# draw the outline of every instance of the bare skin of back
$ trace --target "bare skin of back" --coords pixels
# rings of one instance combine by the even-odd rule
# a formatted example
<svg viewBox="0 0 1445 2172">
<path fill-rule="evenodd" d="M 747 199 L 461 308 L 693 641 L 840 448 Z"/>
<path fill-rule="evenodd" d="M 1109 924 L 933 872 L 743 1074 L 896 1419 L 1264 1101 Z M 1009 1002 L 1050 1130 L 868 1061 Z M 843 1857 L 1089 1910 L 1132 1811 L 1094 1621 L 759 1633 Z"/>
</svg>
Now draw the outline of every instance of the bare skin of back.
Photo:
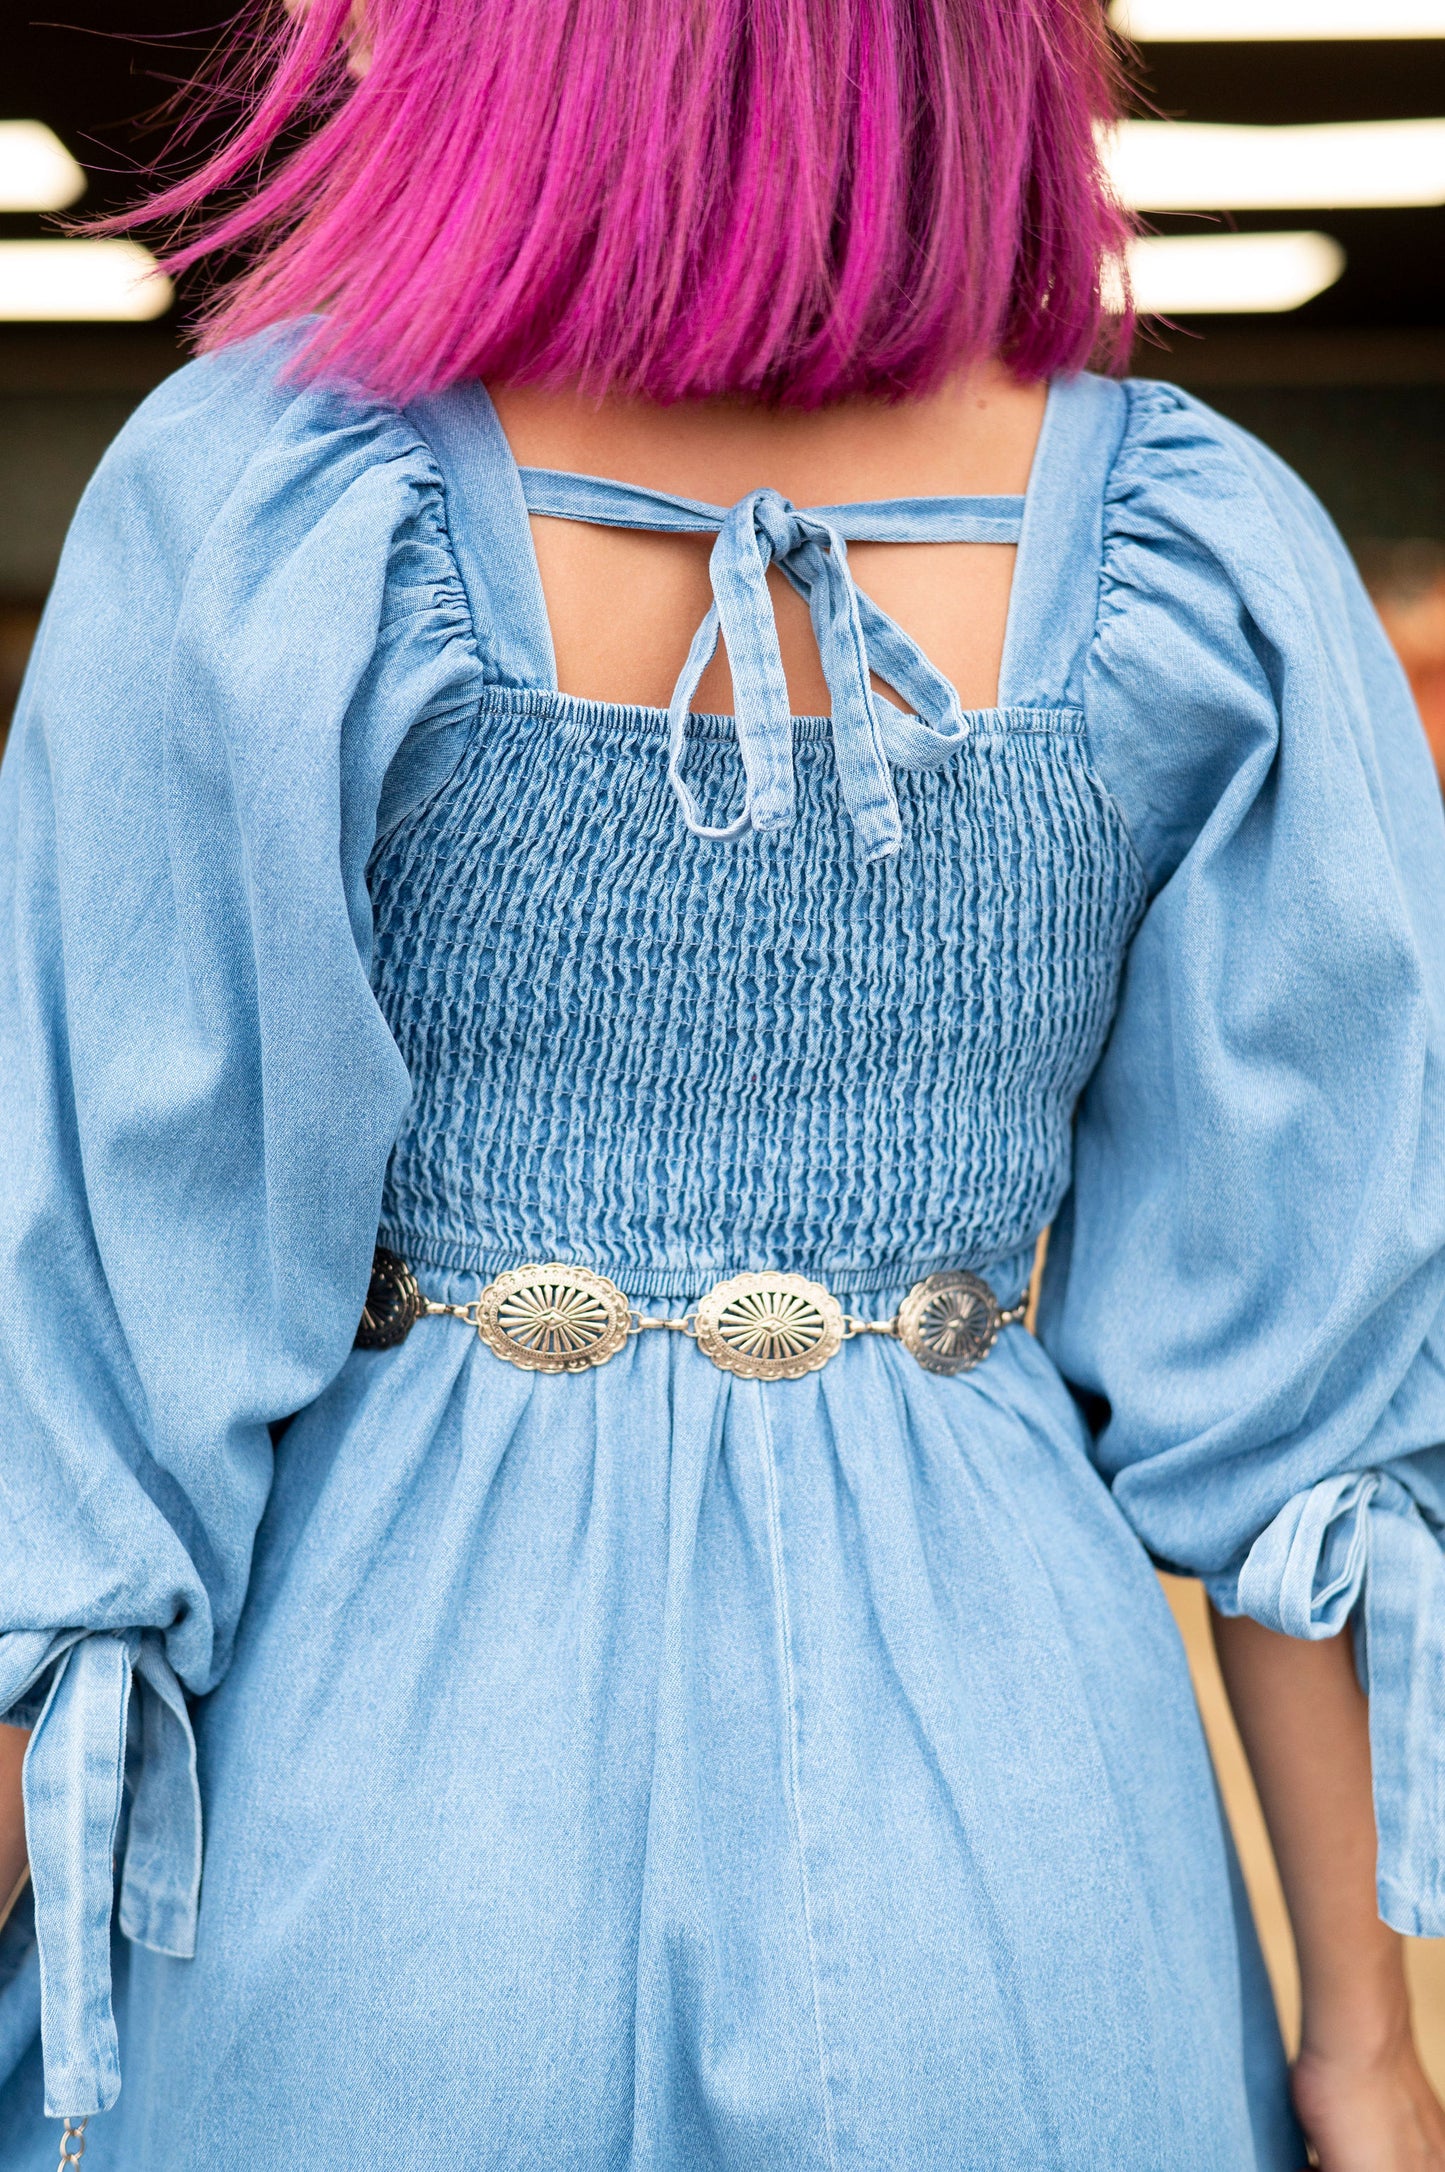
<svg viewBox="0 0 1445 2172">
<path fill-rule="evenodd" d="M 500 418 L 519 464 L 588 473 L 729 506 L 756 487 L 771 486 L 799 506 L 883 498 L 1024 493 L 1044 413 L 1045 388 L 1019 385 L 999 366 L 991 365 L 954 380 L 929 397 L 895 405 L 857 400 L 812 415 L 722 402 L 658 408 L 641 402 L 594 402 L 529 388 L 491 387 Z M 663 536 L 533 516 L 532 527 L 564 693 L 666 707 L 696 628 L 710 604 L 709 537 Z M 858 583 L 914 637 L 971 708 L 992 706 L 996 697 L 1015 553 L 1011 544 L 873 544 L 850 545 L 848 557 Z M 794 714 L 826 714 L 830 703 L 804 603 L 773 568 L 770 580 Z M 731 676 L 721 647 L 697 691 L 696 710 L 731 713 Z"/>
</svg>

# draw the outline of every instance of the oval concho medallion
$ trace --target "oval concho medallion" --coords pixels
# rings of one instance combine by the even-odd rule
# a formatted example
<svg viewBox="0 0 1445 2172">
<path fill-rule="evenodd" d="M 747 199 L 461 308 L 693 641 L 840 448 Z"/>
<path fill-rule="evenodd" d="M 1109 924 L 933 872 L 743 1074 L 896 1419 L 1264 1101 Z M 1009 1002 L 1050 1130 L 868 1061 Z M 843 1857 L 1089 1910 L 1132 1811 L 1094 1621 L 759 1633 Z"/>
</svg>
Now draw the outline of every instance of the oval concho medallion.
<svg viewBox="0 0 1445 2172">
<path fill-rule="evenodd" d="M 845 1328 L 840 1305 L 825 1288 L 798 1275 L 771 1271 L 740 1274 L 713 1287 L 700 1302 L 696 1316 L 697 1346 L 718 1366 L 746 1378 L 773 1380 L 797 1378 L 822 1367 L 839 1349 Z"/>
<path fill-rule="evenodd" d="M 971 1369 L 987 1357 L 1000 1329 L 1000 1308 L 989 1284 L 967 1271 L 947 1271 L 930 1276 L 912 1288 L 898 1310 L 898 1335 L 919 1364 L 931 1372 L 948 1375 Z"/>
<path fill-rule="evenodd" d="M 552 1373 L 573 1372 L 602 1364 L 618 1352 L 627 1336 L 631 1311 L 626 1298 L 613 1282 L 584 1268 L 554 1262 L 507 1271 L 490 1282 L 477 1302 L 477 1331 L 493 1353 L 523 1368 Z"/>
<path fill-rule="evenodd" d="M 424 1309 L 424 1301 L 413 1272 L 403 1259 L 383 1246 L 376 1245 L 365 1307 L 353 1341 L 356 1348 L 379 1351 L 401 1345 Z"/>
</svg>

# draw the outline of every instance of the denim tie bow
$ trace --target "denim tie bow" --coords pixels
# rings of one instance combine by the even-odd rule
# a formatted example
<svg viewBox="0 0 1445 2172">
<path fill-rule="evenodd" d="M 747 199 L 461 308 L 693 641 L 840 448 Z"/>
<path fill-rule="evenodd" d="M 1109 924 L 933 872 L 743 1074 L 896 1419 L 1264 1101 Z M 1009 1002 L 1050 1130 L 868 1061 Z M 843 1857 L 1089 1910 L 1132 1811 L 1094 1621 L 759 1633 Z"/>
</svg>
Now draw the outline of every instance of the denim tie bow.
<svg viewBox="0 0 1445 2172">
<path fill-rule="evenodd" d="M 930 498 L 798 509 L 772 488 L 759 488 L 726 509 L 633 486 L 526 468 L 521 473 L 528 510 L 601 524 L 673 532 L 717 532 L 709 567 L 714 600 L 693 641 L 670 702 L 668 774 L 690 831 L 723 842 L 787 829 L 795 812 L 793 719 L 766 570 L 774 563 L 808 606 L 831 701 L 831 735 L 840 792 L 868 861 L 898 852 L 903 829 L 892 770 L 938 768 L 951 758 L 973 728 L 954 688 L 904 630 L 857 587 L 848 564 L 847 541 L 1018 541 L 1024 507 L 1022 498 Z M 729 823 L 710 827 L 682 773 L 689 705 L 722 637 L 733 677 L 736 732 L 745 781 L 742 809 Z M 906 710 L 871 688 L 874 673 L 910 705 Z"/>
</svg>

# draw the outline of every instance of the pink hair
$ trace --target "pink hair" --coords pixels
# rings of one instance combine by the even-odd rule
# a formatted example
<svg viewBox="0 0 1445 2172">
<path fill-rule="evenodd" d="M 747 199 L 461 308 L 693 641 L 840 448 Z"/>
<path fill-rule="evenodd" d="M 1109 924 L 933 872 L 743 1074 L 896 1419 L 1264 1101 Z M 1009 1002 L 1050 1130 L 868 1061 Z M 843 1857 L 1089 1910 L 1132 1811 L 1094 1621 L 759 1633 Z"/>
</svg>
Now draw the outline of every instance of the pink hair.
<svg viewBox="0 0 1445 2172">
<path fill-rule="evenodd" d="M 364 0 L 364 68 L 348 74 L 354 0 L 312 0 L 242 34 L 243 118 L 195 175 L 155 196 L 124 223 L 182 217 L 253 176 L 243 201 L 214 214 L 167 259 L 179 269 L 214 251 L 246 251 L 251 261 L 207 311 L 202 341 L 213 348 L 286 320 L 315 317 L 296 367 L 346 377 L 399 401 L 467 377 L 582 385 L 665 401 L 730 393 L 811 407 L 852 394 L 917 394 L 967 360 L 1000 354 L 1024 380 L 1070 370 L 1121 346 L 1128 320 L 1105 313 L 1099 272 L 1129 231 L 1099 167 L 1094 126 L 1116 110 L 1116 74 L 1099 0 Z"/>
</svg>

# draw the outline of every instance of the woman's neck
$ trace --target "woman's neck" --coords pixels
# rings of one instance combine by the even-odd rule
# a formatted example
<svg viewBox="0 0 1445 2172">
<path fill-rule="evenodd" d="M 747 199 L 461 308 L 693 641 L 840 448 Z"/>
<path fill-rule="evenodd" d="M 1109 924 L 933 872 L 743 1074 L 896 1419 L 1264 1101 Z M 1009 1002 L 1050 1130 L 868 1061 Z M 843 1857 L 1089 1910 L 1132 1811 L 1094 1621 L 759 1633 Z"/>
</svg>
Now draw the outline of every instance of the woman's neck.
<svg viewBox="0 0 1445 2172">
<path fill-rule="evenodd" d="M 1015 494 L 1025 490 L 1043 413 L 1046 387 L 1018 384 L 1000 364 L 989 363 L 954 378 L 933 394 L 893 404 L 859 398 L 810 413 L 727 400 L 662 405 L 618 398 L 591 400 L 575 391 L 508 385 L 490 387 L 505 432 L 520 464 L 595 474 L 726 505 L 765 483 L 800 505 L 917 495 Z"/>
</svg>

